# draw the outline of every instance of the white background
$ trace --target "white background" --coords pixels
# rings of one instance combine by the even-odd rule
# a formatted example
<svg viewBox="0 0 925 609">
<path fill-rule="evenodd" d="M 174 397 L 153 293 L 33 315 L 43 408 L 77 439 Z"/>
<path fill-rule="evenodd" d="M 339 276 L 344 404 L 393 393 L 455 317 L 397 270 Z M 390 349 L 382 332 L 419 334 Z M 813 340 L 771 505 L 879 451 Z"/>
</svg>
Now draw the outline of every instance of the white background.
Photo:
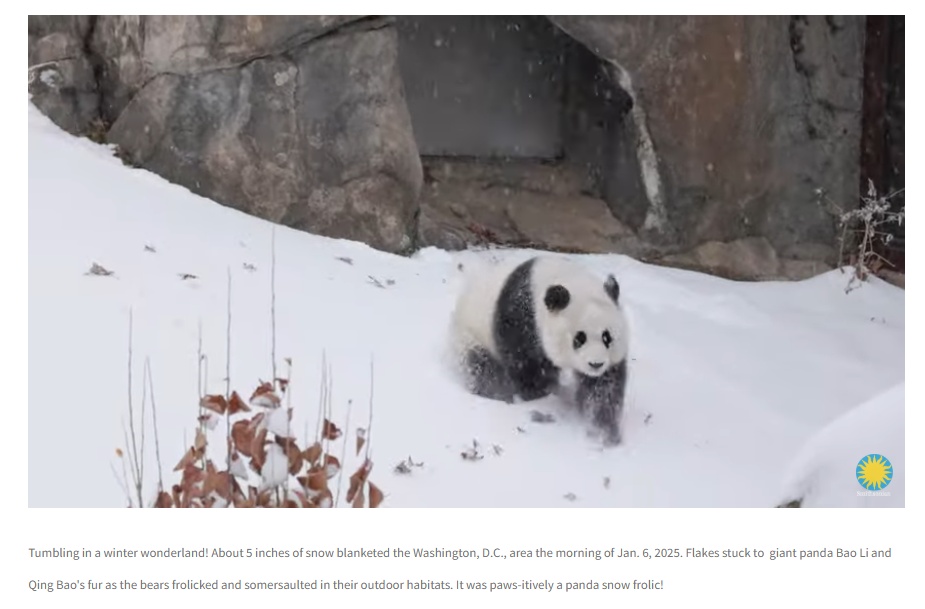
<svg viewBox="0 0 925 609">
<path fill-rule="evenodd" d="M 575 601 L 593 606 L 676 607 L 684 605 L 724 607 L 857 606 L 870 603 L 911 606 L 921 595 L 911 567 L 920 563 L 919 442 L 909 442 L 906 508 L 893 510 L 693 510 L 671 509 L 388 510 L 299 512 L 225 511 L 40 510 L 27 508 L 27 375 L 52 372 L 27 369 L 28 334 L 27 259 L 26 124 L 21 94 L 25 78 L 26 16 L 11 16 L 4 20 L 5 107 L 4 180 L 7 186 L 0 223 L 4 286 L 0 322 L 4 408 L 2 508 L 3 605 L 46 607 L 91 603 L 96 607 L 163 606 L 163 602 L 230 602 L 241 605 L 262 602 L 399 602 L 406 607 L 506 605 L 520 601 L 539 608 Z M 370 559 L 321 561 L 300 559 L 151 559 L 29 559 L 28 548 L 109 549 L 116 547 L 161 549 L 199 546 L 268 549 L 389 547 L 547 549 L 678 547 L 787 549 L 892 548 L 890 559 L 664 559 L 612 560 L 498 559 L 460 560 Z M 553 580 L 562 582 L 664 580 L 665 590 L 640 592 L 360 592 L 314 591 L 294 592 L 31 592 L 28 581 L 86 580 L 118 582 L 123 579 L 154 581 L 178 579 L 269 580 L 292 578 L 360 581 L 422 579 L 485 581 Z M 267 11 L 269 5 L 159 2 L 132 4 L 133 12 L 166 14 L 331 12 L 319 4 L 277 3 L 277 11 Z M 336 12 L 432 14 L 438 11 L 509 14 L 524 12 L 514 4 L 468 2 L 457 6 L 385 3 L 337 3 Z M 646 3 L 643 7 L 587 3 L 530 3 L 530 12 L 595 14 L 642 7 L 652 12 L 687 13 L 691 8 L 680 3 Z M 772 5 L 779 12 L 902 13 L 903 3 L 779 3 Z M 76 5 L 69 3 L 32 3 L 28 8 L 35 13 L 124 13 L 124 3 L 98 2 Z M 906 424 L 912 438 L 922 437 L 918 376 L 913 373 L 907 383 L 912 396 Z M 697 3 L 707 14 L 740 13 L 745 7 L 737 3 Z M 916 321 L 911 319 L 908 360 L 918 369 Z M 725 482 L 704 471 L 703 484 L 720 486 Z M 917 80 L 906 89 L 916 109 Z M 909 125 L 914 137 L 918 122 L 913 112 Z M 62 467 L 61 477 L 82 475 Z M 919 41 L 913 20 L 912 47 Z M 909 284 L 914 299 L 918 289 L 914 279 Z M 917 257 L 914 239 L 909 258 Z M 917 230 L 915 205 L 911 227 Z"/>
</svg>

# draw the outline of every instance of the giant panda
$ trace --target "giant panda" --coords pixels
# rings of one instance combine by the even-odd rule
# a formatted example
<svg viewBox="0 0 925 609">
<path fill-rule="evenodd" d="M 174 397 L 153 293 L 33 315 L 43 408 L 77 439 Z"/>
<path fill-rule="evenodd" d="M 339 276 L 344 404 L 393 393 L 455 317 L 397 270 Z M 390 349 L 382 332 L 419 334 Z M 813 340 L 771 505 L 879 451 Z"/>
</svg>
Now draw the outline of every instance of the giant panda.
<svg viewBox="0 0 925 609">
<path fill-rule="evenodd" d="M 558 256 L 540 255 L 524 261 L 504 262 L 473 272 L 463 286 L 452 315 L 451 336 L 459 371 L 469 391 L 480 396 L 512 403 L 518 397 L 525 402 L 561 392 L 567 375 L 572 377 L 574 388 L 571 396 L 581 413 L 589 417 L 609 445 L 621 442 L 621 420 L 627 377 L 629 329 L 620 298 L 620 285 L 612 274 L 602 280 L 577 263 Z"/>
</svg>

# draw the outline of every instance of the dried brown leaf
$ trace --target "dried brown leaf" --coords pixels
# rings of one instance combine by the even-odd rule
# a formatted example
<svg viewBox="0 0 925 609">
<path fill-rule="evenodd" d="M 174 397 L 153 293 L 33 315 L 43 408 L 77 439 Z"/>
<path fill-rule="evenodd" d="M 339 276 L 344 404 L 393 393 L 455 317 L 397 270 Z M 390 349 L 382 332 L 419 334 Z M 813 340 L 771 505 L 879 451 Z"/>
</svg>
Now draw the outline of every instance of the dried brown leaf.
<svg viewBox="0 0 925 609">
<path fill-rule="evenodd" d="M 358 456 L 366 442 L 366 428 L 357 428 L 356 433 L 356 454 Z"/>
<path fill-rule="evenodd" d="M 322 438 L 329 440 L 336 440 L 342 435 L 342 431 L 332 422 L 326 418 L 325 419 L 323 425 Z"/>
<path fill-rule="evenodd" d="M 263 464 L 265 464 L 267 455 L 266 450 L 266 437 L 267 433 L 266 429 L 262 429 L 255 437 L 251 445 L 251 465 L 257 473 L 262 473 Z"/>
<path fill-rule="evenodd" d="M 219 414 L 224 414 L 228 408 L 228 404 L 226 398 L 222 395 L 205 395 L 200 402 L 200 406 L 209 410 L 211 410 Z"/>
<path fill-rule="evenodd" d="M 123 458 L 123 452 L 120 448 L 116 448 L 115 451 L 117 457 L 122 458 Z"/>
<path fill-rule="evenodd" d="M 320 442 L 315 442 L 314 444 L 306 449 L 303 454 L 304 459 L 312 466 L 316 465 L 318 461 L 322 455 L 323 449 Z"/>
<path fill-rule="evenodd" d="M 202 451 L 194 449 L 196 447 L 191 447 L 180 461 L 175 467 L 173 471 L 182 471 L 187 465 L 197 462 L 202 456 Z"/>
<path fill-rule="evenodd" d="M 251 410 L 236 391 L 234 391 L 231 396 L 228 407 L 228 414 L 235 414 L 239 412 L 249 412 Z"/>
<path fill-rule="evenodd" d="M 303 466 L 303 459 L 302 454 L 298 447 L 294 441 L 292 441 L 283 447 L 288 457 L 288 470 L 290 475 L 295 475 L 299 473 Z"/>
<path fill-rule="evenodd" d="M 189 463 L 184 467 L 180 485 L 183 490 L 192 494 L 196 490 L 195 486 L 205 478 L 205 473 L 193 463 Z"/>
<path fill-rule="evenodd" d="M 206 473 L 203 483 L 203 494 L 208 497 L 213 491 L 219 496 L 227 500 L 231 499 L 231 477 L 226 471 L 218 472 L 213 470 Z"/>
<path fill-rule="evenodd" d="M 346 498 L 348 502 L 352 502 L 357 494 L 362 491 L 363 484 L 365 483 L 371 470 L 372 464 L 367 458 L 363 464 L 350 477 L 350 484 L 347 493 Z"/>
<path fill-rule="evenodd" d="M 169 508 L 173 507 L 173 500 L 170 494 L 162 490 L 158 495 L 158 496 L 155 502 L 155 508 Z"/>
<path fill-rule="evenodd" d="M 326 474 L 326 469 L 316 466 L 309 469 L 303 485 L 306 489 L 313 491 L 323 491 L 328 489 L 328 478 Z"/>
<path fill-rule="evenodd" d="M 276 394 L 271 384 L 267 382 L 262 382 L 253 393 L 249 401 L 252 406 L 266 408 L 276 408 L 281 404 L 281 400 Z"/>
<path fill-rule="evenodd" d="M 370 482 L 368 486 L 369 486 L 369 508 L 377 508 L 382 502 L 384 498 L 384 495 L 380 489 L 374 484 Z"/>
<path fill-rule="evenodd" d="M 248 420 L 242 420 L 235 422 L 232 426 L 232 430 L 231 435 L 233 444 L 237 451 L 248 457 L 252 457 L 252 448 L 255 437 L 255 431 L 251 424 L 252 422 Z"/>
</svg>

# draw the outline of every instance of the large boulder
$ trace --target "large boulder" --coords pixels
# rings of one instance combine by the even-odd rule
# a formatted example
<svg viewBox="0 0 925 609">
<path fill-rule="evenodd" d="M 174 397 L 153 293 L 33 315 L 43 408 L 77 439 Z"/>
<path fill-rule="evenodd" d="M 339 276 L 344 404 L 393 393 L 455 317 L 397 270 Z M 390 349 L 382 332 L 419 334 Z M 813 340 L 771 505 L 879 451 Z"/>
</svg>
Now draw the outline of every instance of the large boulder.
<svg viewBox="0 0 925 609">
<path fill-rule="evenodd" d="M 639 167 L 646 183 L 645 222 L 632 215 L 633 192 L 622 193 L 616 183 L 614 213 L 654 239 L 682 250 L 707 242 L 726 242 L 763 235 L 781 257 L 797 259 L 817 256 L 822 247 L 830 260 L 835 252 L 835 222 L 819 202 L 825 196 L 845 208 L 857 205 L 865 17 L 786 17 L 682 16 L 610 17 L 554 16 L 549 19 L 614 67 L 613 75 L 632 97 L 635 104 L 629 118 L 634 130 Z"/>
<path fill-rule="evenodd" d="M 106 138 L 129 164 L 145 168 L 208 198 L 257 216 L 322 235 L 360 240 L 385 251 L 401 252 L 411 247 L 422 173 L 397 64 L 397 34 L 390 20 L 347 16 L 100 16 L 86 23 L 80 20 L 44 23 L 50 34 L 30 26 L 30 46 L 42 61 L 48 59 L 46 38 L 63 38 L 61 57 L 78 48 L 97 68 L 80 81 L 94 84 L 97 95 L 93 112 L 108 128 Z M 56 120 L 65 115 L 46 102 L 38 105 Z M 63 96 L 58 103 L 73 103 Z"/>
</svg>

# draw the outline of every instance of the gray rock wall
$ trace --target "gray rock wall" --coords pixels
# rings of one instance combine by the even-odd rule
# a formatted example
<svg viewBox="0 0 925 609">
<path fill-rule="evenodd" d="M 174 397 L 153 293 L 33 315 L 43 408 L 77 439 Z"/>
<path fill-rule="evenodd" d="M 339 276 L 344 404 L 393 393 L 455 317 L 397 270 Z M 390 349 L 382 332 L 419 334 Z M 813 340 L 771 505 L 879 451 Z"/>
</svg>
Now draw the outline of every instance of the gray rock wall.
<svg viewBox="0 0 925 609">
<path fill-rule="evenodd" d="M 550 18 L 603 59 L 611 61 L 630 86 L 651 141 L 658 198 L 649 196 L 649 204 L 657 220 L 652 225 L 651 238 L 664 237 L 682 250 L 709 241 L 725 242 L 754 236 L 765 237 L 783 257 L 832 257 L 835 225 L 819 203 L 820 191 L 847 208 L 857 203 L 858 167 L 861 122 L 864 34 L 864 17 L 562 17 Z"/>
<path fill-rule="evenodd" d="M 348 16 L 153 16 L 29 17 L 30 91 L 35 104 L 69 132 L 100 136 L 118 145 L 125 159 L 227 206 L 318 234 L 361 240 L 386 251 L 401 252 L 426 243 L 458 248 L 496 234 L 504 241 L 580 251 L 617 251 L 744 278 L 801 275 L 835 261 L 835 222 L 819 202 L 823 195 L 847 208 L 857 203 L 864 36 L 864 17 L 489 17 L 404 17 L 397 19 Z M 438 155 L 430 175 L 425 179 L 420 154 Z"/>
</svg>

